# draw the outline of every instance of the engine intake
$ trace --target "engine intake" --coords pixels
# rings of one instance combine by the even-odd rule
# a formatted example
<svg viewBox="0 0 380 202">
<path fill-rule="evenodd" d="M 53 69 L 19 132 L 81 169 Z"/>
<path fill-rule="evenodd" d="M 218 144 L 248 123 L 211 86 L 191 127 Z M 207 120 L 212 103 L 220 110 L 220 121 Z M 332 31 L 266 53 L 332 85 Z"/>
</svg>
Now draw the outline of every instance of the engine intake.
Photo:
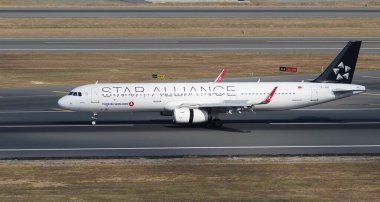
<svg viewBox="0 0 380 202">
<path fill-rule="evenodd" d="M 197 109 L 181 108 L 177 108 L 175 109 L 174 110 L 173 117 L 173 121 L 176 123 L 199 123 L 208 121 L 208 119 L 209 117 L 207 112 L 203 110 Z"/>
</svg>

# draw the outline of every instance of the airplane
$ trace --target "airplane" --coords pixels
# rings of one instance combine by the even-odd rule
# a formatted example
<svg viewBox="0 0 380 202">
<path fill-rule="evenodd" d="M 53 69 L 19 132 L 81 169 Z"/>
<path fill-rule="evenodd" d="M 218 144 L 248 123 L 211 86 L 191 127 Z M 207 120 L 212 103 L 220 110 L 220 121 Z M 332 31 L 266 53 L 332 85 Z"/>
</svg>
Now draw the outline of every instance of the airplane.
<svg viewBox="0 0 380 202">
<path fill-rule="evenodd" d="M 365 86 L 352 84 L 353 77 L 360 48 L 362 41 L 349 41 L 337 56 L 317 78 L 309 82 L 218 82 L 218 78 L 213 82 L 144 83 L 98 83 L 85 85 L 74 88 L 70 93 L 59 99 L 58 104 L 61 108 L 82 112 L 92 112 L 92 125 L 96 125 L 98 112 L 123 112 L 146 111 L 159 112 L 163 115 L 172 116 L 175 124 L 193 124 L 206 122 L 217 128 L 222 127 L 223 122 L 217 116 L 222 113 L 230 114 L 262 110 L 284 110 L 307 107 L 355 95 L 366 91 Z M 222 78 L 225 73 L 221 73 Z"/>
</svg>

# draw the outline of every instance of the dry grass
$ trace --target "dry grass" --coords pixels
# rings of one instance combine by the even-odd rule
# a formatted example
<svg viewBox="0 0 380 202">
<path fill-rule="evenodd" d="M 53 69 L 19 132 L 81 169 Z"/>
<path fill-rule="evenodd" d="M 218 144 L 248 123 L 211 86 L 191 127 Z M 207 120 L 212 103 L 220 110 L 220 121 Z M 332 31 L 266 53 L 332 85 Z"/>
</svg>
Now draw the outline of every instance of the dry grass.
<svg viewBox="0 0 380 202">
<path fill-rule="evenodd" d="M 118 0 L 64 0 L 66 1 L 58 0 L 0 0 L 0 7 L 35 7 L 39 8 L 60 7 L 74 7 L 78 8 L 101 7 L 164 7 L 206 7 L 204 6 L 212 7 L 308 7 L 325 7 L 342 8 L 346 7 L 350 8 L 355 7 L 380 7 L 380 2 L 376 0 L 330 0 L 332 1 L 320 0 L 307 1 L 299 0 L 291 0 L 287 1 L 281 0 L 250 0 L 250 3 L 159 3 L 155 4 L 145 3 L 130 3 L 126 1 Z"/>
<path fill-rule="evenodd" d="M 377 201 L 380 193 L 380 159 L 376 157 L 321 157 L 317 158 L 309 157 L 289 157 L 287 158 L 196 158 L 152 160 L 84 160 L 49 161 L 0 161 L 0 201 L 7 201 L 65 201 L 102 201 L 106 200 L 119 201 L 207 201 L 211 200 L 238 201 L 256 200 L 265 201 L 281 201 L 285 200 L 302 201 Z"/>
<path fill-rule="evenodd" d="M 111 37 L 152 36 L 156 37 L 171 36 L 340 36 L 380 36 L 380 18 L 372 17 L 374 18 L 98 18 L 11 18 L 0 18 L 0 37 Z"/>
<path fill-rule="evenodd" d="M 103 82 L 140 82 L 150 80 L 152 73 L 166 74 L 166 80 L 176 80 L 203 79 L 207 78 L 214 79 L 223 67 L 227 67 L 229 69 L 227 77 L 246 77 L 252 74 L 256 76 L 271 75 L 279 75 L 278 70 L 279 66 L 295 66 L 300 68 L 300 73 L 316 73 L 321 71 L 321 67 L 327 65 L 333 58 L 335 54 L 287 54 L 231 53 L 0 53 L 0 87 L 13 87 L 43 85 L 76 85 L 98 81 Z M 358 63 L 358 69 L 378 69 L 380 62 L 380 54 L 361 54 Z"/>
</svg>

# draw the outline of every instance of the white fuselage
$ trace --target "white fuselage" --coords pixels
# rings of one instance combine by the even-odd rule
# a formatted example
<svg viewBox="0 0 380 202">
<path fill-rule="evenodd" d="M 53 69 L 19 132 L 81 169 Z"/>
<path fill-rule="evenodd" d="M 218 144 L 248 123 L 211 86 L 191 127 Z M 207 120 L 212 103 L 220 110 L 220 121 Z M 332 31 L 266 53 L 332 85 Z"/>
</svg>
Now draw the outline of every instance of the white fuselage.
<svg viewBox="0 0 380 202">
<path fill-rule="evenodd" d="M 103 83 L 86 85 L 78 87 L 72 90 L 77 96 L 71 95 L 67 95 L 61 98 L 58 103 L 62 107 L 70 110 L 88 112 L 117 112 L 140 111 L 172 111 L 176 108 L 180 107 L 182 103 L 193 104 L 195 109 L 199 103 L 232 103 L 242 101 L 252 103 L 252 110 L 280 110 L 298 108 L 314 105 L 354 95 L 365 91 L 365 87 L 360 85 L 350 84 L 326 83 L 298 82 L 235 82 L 213 83 L 208 83 Z M 278 87 L 269 104 L 257 105 L 255 104 L 262 102 L 275 87 Z M 81 96 L 78 95 L 80 91 Z"/>
</svg>

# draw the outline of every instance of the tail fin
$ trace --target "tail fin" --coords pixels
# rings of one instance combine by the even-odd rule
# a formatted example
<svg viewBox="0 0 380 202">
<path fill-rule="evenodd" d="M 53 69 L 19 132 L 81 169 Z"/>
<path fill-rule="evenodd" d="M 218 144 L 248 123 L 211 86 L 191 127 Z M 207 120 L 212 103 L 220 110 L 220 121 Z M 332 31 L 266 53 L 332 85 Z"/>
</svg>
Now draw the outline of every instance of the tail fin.
<svg viewBox="0 0 380 202">
<path fill-rule="evenodd" d="M 361 44 L 361 41 L 349 41 L 344 48 L 330 64 L 320 76 L 312 81 L 315 82 L 338 83 L 351 83 L 354 73 L 359 52 Z"/>
</svg>

